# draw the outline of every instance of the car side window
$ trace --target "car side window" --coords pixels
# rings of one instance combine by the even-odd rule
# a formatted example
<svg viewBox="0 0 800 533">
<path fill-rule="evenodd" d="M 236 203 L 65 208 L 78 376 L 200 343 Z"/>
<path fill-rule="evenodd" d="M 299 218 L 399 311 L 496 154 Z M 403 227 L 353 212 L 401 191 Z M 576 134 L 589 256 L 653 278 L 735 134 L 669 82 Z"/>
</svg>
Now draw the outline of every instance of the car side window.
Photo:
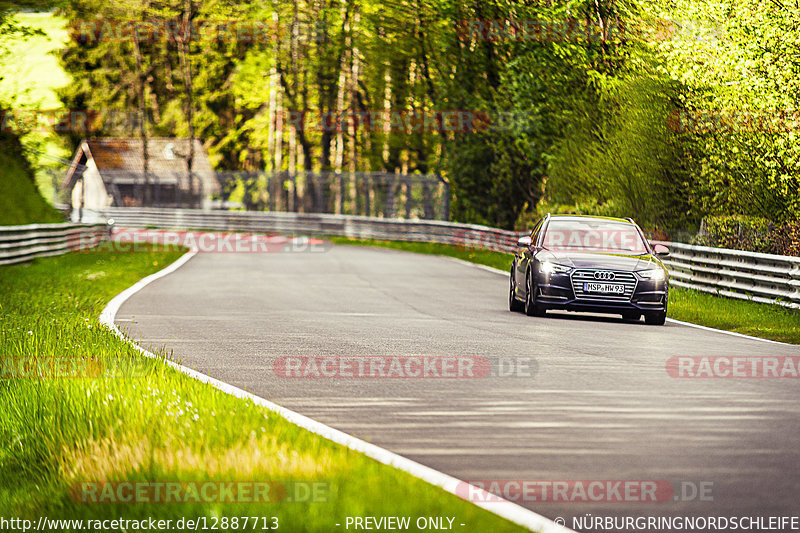
<svg viewBox="0 0 800 533">
<path fill-rule="evenodd" d="M 540 232 L 542 227 L 543 221 L 541 218 L 534 228 L 531 233 L 531 240 L 533 247 L 537 244 Z"/>
</svg>

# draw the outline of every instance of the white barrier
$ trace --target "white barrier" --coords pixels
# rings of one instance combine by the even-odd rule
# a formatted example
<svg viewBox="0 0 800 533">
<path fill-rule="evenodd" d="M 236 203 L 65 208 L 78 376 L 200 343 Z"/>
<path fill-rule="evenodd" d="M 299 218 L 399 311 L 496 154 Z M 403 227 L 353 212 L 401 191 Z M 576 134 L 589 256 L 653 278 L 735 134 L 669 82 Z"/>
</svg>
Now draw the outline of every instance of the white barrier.
<svg viewBox="0 0 800 533">
<path fill-rule="evenodd" d="M 0 265 L 13 264 L 28 261 L 34 258 L 58 255 L 74 250 L 92 247 L 108 238 L 108 227 L 104 222 L 92 224 L 77 224 L 67 223 L 22 225 L 18 226 L 0 226 Z"/>
<path fill-rule="evenodd" d="M 484 248 L 497 251 L 511 251 L 515 249 L 519 233 L 485 226 L 432 220 L 417 220 L 393 219 L 346 215 L 289 213 L 281 212 L 211 211 L 194 209 L 147 208 L 110 208 L 96 211 L 84 210 L 84 221 L 105 222 L 112 218 L 116 226 L 128 228 L 194 229 L 200 230 L 263 232 L 287 235 L 299 234 L 306 235 L 339 236 L 361 239 L 393 240 L 455 244 Z"/>
<path fill-rule="evenodd" d="M 800 257 L 785 256 L 667 242 L 663 242 L 670 247 L 671 255 L 664 262 L 670 273 L 670 283 L 676 286 L 694 289 L 718 295 L 764 303 L 776 304 L 793 308 L 800 308 Z"/>
<path fill-rule="evenodd" d="M 360 239 L 393 240 L 461 245 L 506 252 L 514 252 L 520 233 L 485 226 L 442 221 L 394 219 L 344 215 L 273 212 L 211 211 L 192 209 L 146 208 L 111 208 L 98 211 L 85 211 L 84 220 L 104 223 L 111 218 L 120 227 L 154 227 L 166 229 L 193 229 L 223 231 L 271 232 L 287 235 L 297 234 L 310 235 L 341 236 Z M 729 297 L 800 308 L 800 258 L 688 245 L 680 243 L 662 242 L 671 248 L 671 256 L 663 262 L 670 271 L 671 283 L 676 286 L 690 288 Z"/>
</svg>

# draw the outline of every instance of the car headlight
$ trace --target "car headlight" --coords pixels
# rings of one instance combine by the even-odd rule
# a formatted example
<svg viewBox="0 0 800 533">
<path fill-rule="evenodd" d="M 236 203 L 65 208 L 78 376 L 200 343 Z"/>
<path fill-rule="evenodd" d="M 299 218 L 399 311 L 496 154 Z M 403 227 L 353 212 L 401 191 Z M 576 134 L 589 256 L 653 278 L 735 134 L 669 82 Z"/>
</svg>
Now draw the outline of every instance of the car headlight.
<svg viewBox="0 0 800 533">
<path fill-rule="evenodd" d="M 548 261 L 545 261 L 540 264 L 540 271 L 546 274 L 559 273 L 564 273 L 568 272 L 572 269 L 566 266 L 553 263 Z"/>
<path fill-rule="evenodd" d="M 638 274 L 641 278 L 653 281 L 661 281 L 665 280 L 666 275 L 664 269 L 653 269 L 649 270 L 639 271 Z"/>
</svg>

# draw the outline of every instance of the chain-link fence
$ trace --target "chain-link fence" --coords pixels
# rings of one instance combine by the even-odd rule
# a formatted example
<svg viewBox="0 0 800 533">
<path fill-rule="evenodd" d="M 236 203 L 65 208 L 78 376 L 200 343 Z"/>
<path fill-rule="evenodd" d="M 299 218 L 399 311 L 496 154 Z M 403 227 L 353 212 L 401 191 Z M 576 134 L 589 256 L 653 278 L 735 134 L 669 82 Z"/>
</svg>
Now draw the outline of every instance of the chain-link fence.
<svg viewBox="0 0 800 533">
<path fill-rule="evenodd" d="M 390 218 L 449 220 L 450 189 L 447 181 L 434 174 L 400 174 L 380 172 L 281 172 L 225 171 L 193 173 L 191 179 L 186 172 L 148 172 L 146 180 L 141 172 L 85 169 L 74 180 L 65 180 L 64 170 L 52 170 L 52 184 L 59 184 L 58 200 L 75 208 L 81 206 L 91 209 L 110 206 L 119 207 L 194 207 L 256 211 L 344 214 Z M 81 183 L 85 177 L 86 187 Z"/>
<path fill-rule="evenodd" d="M 447 182 L 433 174 L 400 174 L 377 172 L 312 172 L 292 173 L 288 172 L 264 173 L 229 171 L 216 173 L 222 187 L 218 197 L 224 204 L 241 203 L 245 209 L 287 212 L 322 213 L 374 216 L 389 218 L 449 219 L 449 207 L 450 191 Z"/>
</svg>

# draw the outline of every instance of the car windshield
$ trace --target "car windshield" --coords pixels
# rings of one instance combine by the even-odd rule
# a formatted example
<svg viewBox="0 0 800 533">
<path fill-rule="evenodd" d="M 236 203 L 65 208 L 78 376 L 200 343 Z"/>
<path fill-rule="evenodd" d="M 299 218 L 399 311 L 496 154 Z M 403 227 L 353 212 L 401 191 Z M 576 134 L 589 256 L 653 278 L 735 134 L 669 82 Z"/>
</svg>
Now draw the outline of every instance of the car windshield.
<svg viewBox="0 0 800 533">
<path fill-rule="evenodd" d="M 576 219 L 561 220 L 552 218 L 545 232 L 543 247 L 550 250 L 592 252 L 606 252 L 628 254 L 642 254 L 647 253 L 646 245 L 636 228 L 628 223 L 603 220 L 589 219 L 584 220 Z"/>
</svg>

